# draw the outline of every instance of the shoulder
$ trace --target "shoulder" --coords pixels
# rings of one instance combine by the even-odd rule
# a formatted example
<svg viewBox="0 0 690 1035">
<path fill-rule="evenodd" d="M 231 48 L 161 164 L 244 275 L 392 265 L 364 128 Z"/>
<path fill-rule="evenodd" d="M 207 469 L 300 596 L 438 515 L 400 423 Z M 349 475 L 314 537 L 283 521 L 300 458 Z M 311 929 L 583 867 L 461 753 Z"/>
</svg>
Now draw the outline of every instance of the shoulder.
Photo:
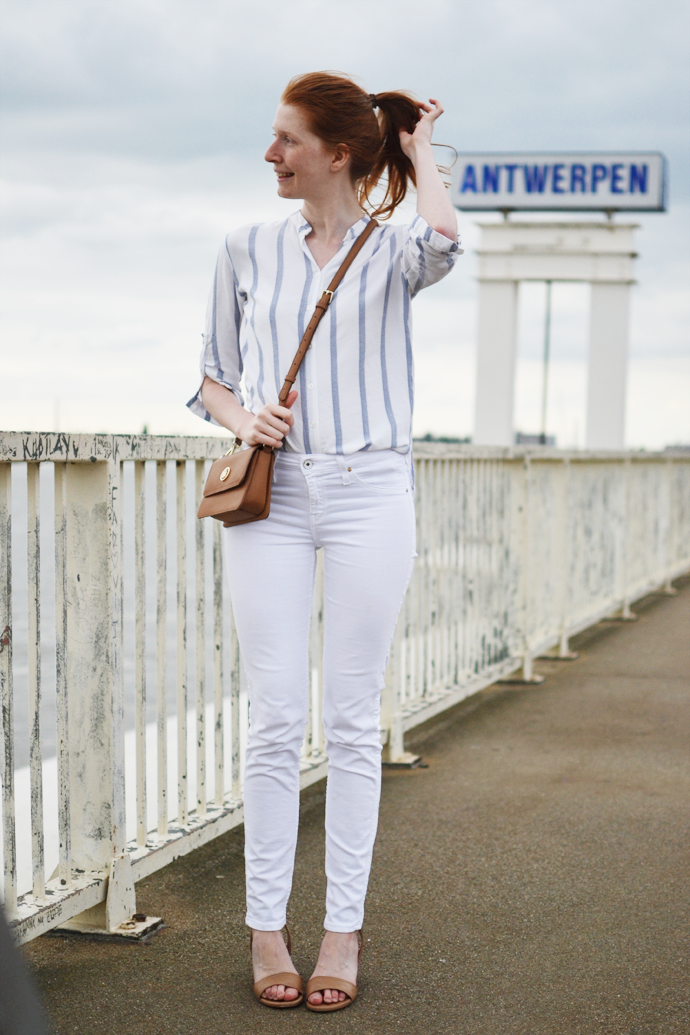
<svg viewBox="0 0 690 1035">
<path fill-rule="evenodd" d="M 300 213 L 294 213 L 286 218 L 269 222 L 245 224 L 228 232 L 225 238 L 223 248 L 232 262 L 240 261 L 246 256 L 254 254 L 257 247 L 262 247 L 278 240 L 292 225 L 300 222 L 294 218 Z"/>
<path fill-rule="evenodd" d="M 380 222 L 376 234 L 380 235 L 380 240 L 404 239 L 407 235 L 409 231 L 409 224 L 396 224 L 387 222 Z"/>
<path fill-rule="evenodd" d="M 373 237 L 378 241 L 378 250 L 388 248 L 397 251 L 404 249 L 408 241 L 413 240 L 424 232 L 418 221 L 418 217 L 414 216 L 410 221 L 403 223 L 382 222 Z"/>
</svg>

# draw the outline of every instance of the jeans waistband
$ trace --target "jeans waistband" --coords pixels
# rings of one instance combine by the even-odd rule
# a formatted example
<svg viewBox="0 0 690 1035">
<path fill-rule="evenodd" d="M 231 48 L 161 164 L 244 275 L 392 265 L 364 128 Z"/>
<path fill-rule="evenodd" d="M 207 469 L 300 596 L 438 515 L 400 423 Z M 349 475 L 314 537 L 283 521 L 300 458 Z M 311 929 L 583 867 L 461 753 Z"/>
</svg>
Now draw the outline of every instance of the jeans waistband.
<svg viewBox="0 0 690 1035">
<path fill-rule="evenodd" d="M 293 466 L 302 466 L 305 461 L 311 461 L 314 466 L 331 466 L 340 469 L 344 463 L 350 466 L 357 466 L 395 457 L 400 457 L 402 461 L 408 458 L 408 454 L 404 454 L 392 449 L 380 449 L 372 451 L 361 451 L 351 454 L 327 454 L 288 452 L 282 450 L 276 451 L 276 461 Z"/>
<path fill-rule="evenodd" d="M 338 471 L 342 478 L 343 484 L 350 484 L 352 471 L 367 465 L 395 460 L 407 468 L 409 484 L 413 487 L 412 459 L 411 452 L 400 453 L 392 448 L 372 451 L 361 451 L 351 454 L 328 454 L 302 453 L 279 451 L 276 455 L 277 466 L 295 471 L 300 468 L 305 473 L 309 471 L 316 473 L 326 474 Z"/>
</svg>

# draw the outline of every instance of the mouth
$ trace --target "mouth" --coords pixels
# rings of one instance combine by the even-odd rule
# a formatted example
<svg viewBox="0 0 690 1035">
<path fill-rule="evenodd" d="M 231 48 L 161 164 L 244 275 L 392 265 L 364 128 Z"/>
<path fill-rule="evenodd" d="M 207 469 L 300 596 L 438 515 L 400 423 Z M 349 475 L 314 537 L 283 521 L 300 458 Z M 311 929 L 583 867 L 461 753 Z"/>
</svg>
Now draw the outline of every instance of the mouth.
<svg viewBox="0 0 690 1035">
<path fill-rule="evenodd" d="M 291 172 L 276 172 L 277 178 L 279 183 L 284 182 L 295 175 Z"/>
</svg>

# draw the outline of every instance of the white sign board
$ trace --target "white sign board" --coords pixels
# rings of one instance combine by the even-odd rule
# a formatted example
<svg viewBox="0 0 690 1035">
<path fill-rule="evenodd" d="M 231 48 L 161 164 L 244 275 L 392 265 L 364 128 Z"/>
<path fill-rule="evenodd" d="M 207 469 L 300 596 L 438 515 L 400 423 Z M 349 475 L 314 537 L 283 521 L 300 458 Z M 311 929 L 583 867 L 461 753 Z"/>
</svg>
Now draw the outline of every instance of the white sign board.
<svg viewBox="0 0 690 1035">
<path fill-rule="evenodd" d="M 590 153 L 484 153 L 460 154 L 454 169 L 453 200 L 456 207 L 463 210 L 632 211 L 664 211 L 666 206 L 666 159 L 659 152 L 637 153 L 594 152 Z"/>
</svg>

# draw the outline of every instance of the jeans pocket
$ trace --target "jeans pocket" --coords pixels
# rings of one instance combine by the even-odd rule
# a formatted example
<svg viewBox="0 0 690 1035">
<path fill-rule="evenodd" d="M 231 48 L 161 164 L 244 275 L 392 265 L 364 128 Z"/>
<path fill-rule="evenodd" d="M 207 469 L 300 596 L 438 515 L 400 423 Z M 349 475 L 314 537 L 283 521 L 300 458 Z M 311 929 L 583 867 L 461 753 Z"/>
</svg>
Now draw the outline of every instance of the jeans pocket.
<svg viewBox="0 0 690 1035">
<path fill-rule="evenodd" d="M 402 455 L 394 458 L 388 457 L 380 461 L 359 465 L 353 469 L 352 476 L 355 484 L 373 494 L 378 495 L 394 495 L 403 494 L 410 491 L 409 477 L 406 464 Z"/>
</svg>

